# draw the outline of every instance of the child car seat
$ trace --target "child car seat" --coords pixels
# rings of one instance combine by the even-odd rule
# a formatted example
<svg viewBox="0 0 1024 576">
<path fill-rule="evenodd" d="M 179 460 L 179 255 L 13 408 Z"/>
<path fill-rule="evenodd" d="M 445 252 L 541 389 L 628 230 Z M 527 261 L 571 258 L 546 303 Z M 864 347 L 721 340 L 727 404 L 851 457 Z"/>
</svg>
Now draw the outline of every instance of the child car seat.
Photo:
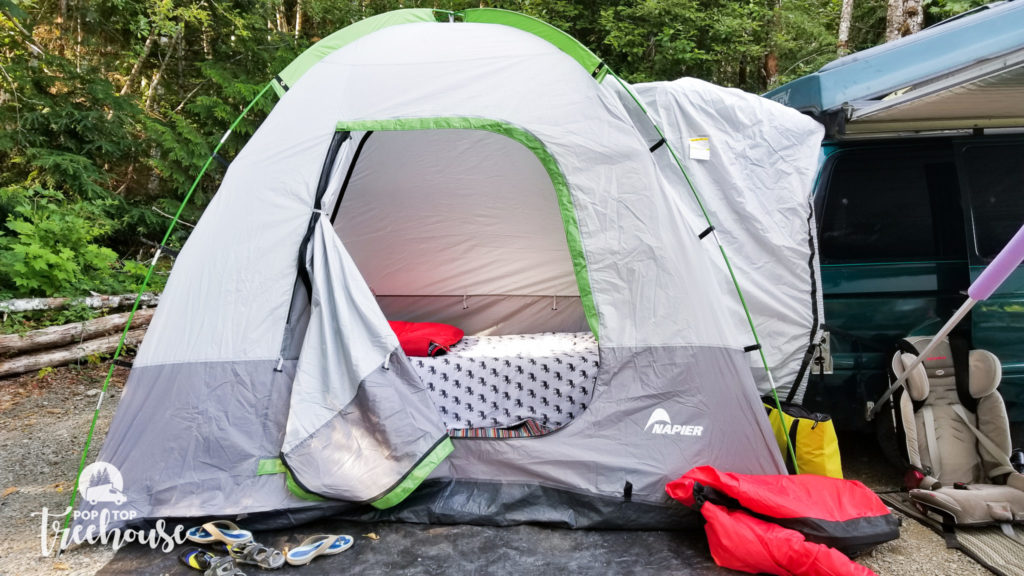
<svg viewBox="0 0 1024 576">
<path fill-rule="evenodd" d="M 945 338 L 924 361 L 912 371 L 893 399 L 893 415 L 898 435 L 905 441 L 905 457 L 912 470 L 908 475 L 911 500 L 923 511 L 936 513 L 949 525 L 979 525 L 1024 522 L 1024 477 L 1013 469 L 1009 460 L 1011 445 L 1008 419 L 1003 399 L 996 389 L 1001 379 L 1001 363 L 992 353 L 982 350 L 968 350 L 966 341 L 954 337 L 951 342 Z M 931 341 L 930 335 L 906 338 L 892 359 L 891 376 L 894 382 Z"/>
</svg>

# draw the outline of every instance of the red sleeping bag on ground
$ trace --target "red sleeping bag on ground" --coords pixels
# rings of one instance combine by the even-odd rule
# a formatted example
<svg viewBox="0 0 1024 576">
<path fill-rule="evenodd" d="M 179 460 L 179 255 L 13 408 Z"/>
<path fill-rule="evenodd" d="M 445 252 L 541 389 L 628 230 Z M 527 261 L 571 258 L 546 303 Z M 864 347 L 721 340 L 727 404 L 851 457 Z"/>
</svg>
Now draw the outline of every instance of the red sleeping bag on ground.
<svg viewBox="0 0 1024 576">
<path fill-rule="evenodd" d="M 899 537 L 899 521 L 874 493 L 859 482 L 812 475 L 776 476 L 745 475 L 722 472 L 708 466 L 696 468 L 666 486 L 668 494 L 691 508 L 699 509 L 707 522 L 706 529 L 713 558 L 721 566 L 746 572 L 791 575 L 831 576 L 840 574 L 871 575 L 870 570 L 849 560 L 844 554 L 852 556 Z"/>
</svg>

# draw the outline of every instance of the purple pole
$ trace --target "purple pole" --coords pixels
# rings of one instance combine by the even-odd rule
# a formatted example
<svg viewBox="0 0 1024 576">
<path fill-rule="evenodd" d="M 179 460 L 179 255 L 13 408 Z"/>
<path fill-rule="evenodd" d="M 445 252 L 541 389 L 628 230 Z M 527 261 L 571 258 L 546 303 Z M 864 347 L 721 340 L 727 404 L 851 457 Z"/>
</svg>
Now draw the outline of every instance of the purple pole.
<svg viewBox="0 0 1024 576">
<path fill-rule="evenodd" d="M 977 301 L 986 300 L 1024 260 L 1024 224 L 1010 241 L 968 289 L 968 294 L 971 299 Z"/>
<path fill-rule="evenodd" d="M 944 325 L 925 348 L 875 403 L 867 402 L 865 417 L 868 422 L 874 418 L 891 395 L 906 379 L 911 373 L 967 314 L 976 302 L 987 299 L 1024 260 L 1024 224 L 978 278 L 968 289 L 968 299 Z"/>
</svg>

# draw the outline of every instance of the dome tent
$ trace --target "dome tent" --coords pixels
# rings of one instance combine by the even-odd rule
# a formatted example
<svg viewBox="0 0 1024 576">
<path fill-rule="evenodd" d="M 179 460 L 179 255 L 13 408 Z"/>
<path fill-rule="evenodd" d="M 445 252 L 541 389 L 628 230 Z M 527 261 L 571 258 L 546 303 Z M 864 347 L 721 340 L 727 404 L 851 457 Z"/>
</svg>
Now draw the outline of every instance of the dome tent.
<svg viewBox="0 0 1024 576">
<path fill-rule="evenodd" d="M 282 98 L 229 168 L 223 183 L 179 255 L 98 458 L 121 470 L 127 509 L 138 519 L 248 516 L 249 525 L 283 524 L 330 513 L 427 521 L 493 523 L 548 522 L 575 527 L 672 528 L 684 513 L 664 493 L 664 484 L 699 463 L 749 474 L 784 472 L 745 354 L 752 335 L 738 307 L 723 303 L 739 296 L 712 260 L 722 255 L 714 237 L 694 229 L 690 214 L 701 209 L 681 178 L 677 160 L 632 94 L 596 57 L 561 31 L 523 15 L 490 9 L 449 12 L 410 8 L 369 18 L 327 37 L 301 55 L 270 84 Z M 453 438 L 414 362 L 403 353 L 387 319 L 447 321 L 474 335 L 590 332 L 600 361 L 586 408 L 552 433 L 510 438 Z"/>
</svg>

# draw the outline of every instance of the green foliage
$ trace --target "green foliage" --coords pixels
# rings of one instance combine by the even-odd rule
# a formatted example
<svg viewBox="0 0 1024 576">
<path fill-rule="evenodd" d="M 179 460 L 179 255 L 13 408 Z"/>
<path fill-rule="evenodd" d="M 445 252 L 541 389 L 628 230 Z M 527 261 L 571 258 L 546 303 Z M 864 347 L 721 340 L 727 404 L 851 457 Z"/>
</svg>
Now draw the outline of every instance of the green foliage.
<svg viewBox="0 0 1024 576">
<path fill-rule="evenodd" d="M 54 0 L 0 0 L 0 167 L 0 297 L 80 295 L 88 291 L 123 292 L 139 287 L 149 272 L 146 262 L 164 237 L 170 214 L 175 214 L 227 128 L 275 74 L 316 41 L 353 22 L 397 8 L 462 9 L 486 5 L 530 14 L 566 31 L 603 58 L 615 72 L 630 81 L 668 80 L 685 75 L 757 92 L 815 70 L 835 56 L 840 0 L 424 0 L 97 0 L 65 2 Z M 849 47 L 858 50 L 880 43 L 884 29 L 886 0 L 856 0 Z M 196 223 L 219 186 L 225 170 L 214 161 L 180 214 L 183 221 Z M 219 151 L 230 162 L 276 102 L 272 96 L 260 100 Z M 926 0 L 929 22 L 978 5 L 984 0 Z M 172 249 L 183 245 L 191 229 L 179 224 L 166 242 Z M 5 317 L 3 329 L 16 329 L 18 321 L 47 322 L 50 316 Z M 159 290 L 166 278 L 168 260 L 149 279 L 151 289 Z"/>
<path fill-rule="evenodd" d="M 608 32 L 605 42 L 611 47 L 609 62 L 627 80 L 635 82 L 670 79 L 682 76 L 693 76 L 720 84 L 758 89 L 757 77 L 764 51 L 765 21 L 770 13 L 763 3 L 755 2 L 735 2 L 728 0 L 640 0 L 617 5 L 602 12 L 601 23 Z"/>
<path fill-rule="evenodd" d="M 885 42 L 885 30 L 888 4 L 886 0 L 855 0 L 851 26 L 850 45 L 851 51 L 860 51 Z"/>
<path fill-rule="evenodd" d="M 989 3 L 993 0 L 924 0 L 925 10 L 926 25 L 930 25 L 959 14 Z"/>
<path fill-rule="evenodd" d="M 837 56 L 837 33 L 842 0 L 830 0 L 825 2 L 818 0 L 787 0 L 786 9 L 779 14 L 779 24 L 773 36 L 773 40 L 777 53 L 779 64 L 778 74 L 774 84 L 765 88 L 771 88 L 815 71 Z"/>
<path fill-rule="evenodd" d="M 11 198 L 20 195 L 12 204 L 0 235 L 0 268 L 6 271 L 0 279 L 0 294 L 43 296 L 48 295 L 72 295 L 90 290 L 102 291 L 118 287 L 111 274 L 118 258 L 113 250 L 97 244 L 96 240 L 109 231 L 109 222 L 94 204 L 86 202 L 70 203 L 58 192 L 37 188 L 19 191 L 10 187 L 4 191 L 4 197 Z"/>
<path fill-rule="evenodd" d="M 83 304 L 79 303 L 70 305 L 53 313 L 52 318 L 53 325 L 62 325 L 72 323 L 82 322 L 98 317 L 98 311 Z"/>
</svg>

